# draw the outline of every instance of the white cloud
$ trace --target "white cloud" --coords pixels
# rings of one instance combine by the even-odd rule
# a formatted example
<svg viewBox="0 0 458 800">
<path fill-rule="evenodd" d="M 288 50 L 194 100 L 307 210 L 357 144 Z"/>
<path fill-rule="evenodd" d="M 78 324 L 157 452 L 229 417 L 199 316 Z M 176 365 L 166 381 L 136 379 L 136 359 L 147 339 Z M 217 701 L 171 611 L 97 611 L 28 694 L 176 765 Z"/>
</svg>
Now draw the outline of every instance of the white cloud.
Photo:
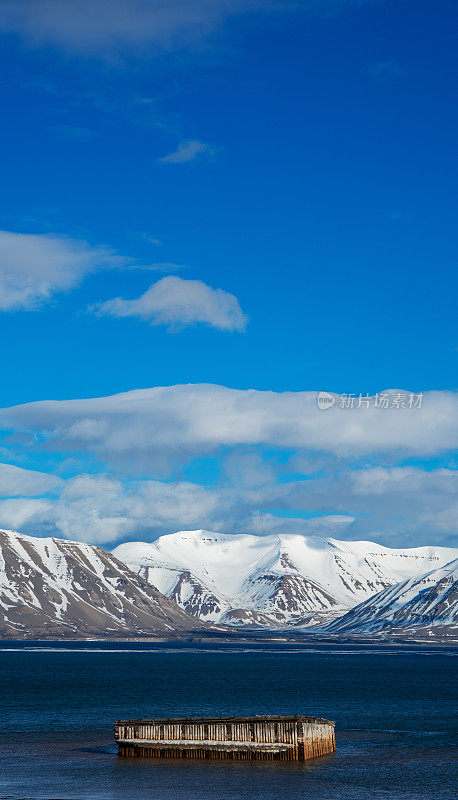
<svg viewBox="0 0 458 800">
<path fill-rule="evenodd" d="M 65 482 L 59 497 L 55 501 L 41 500 L 37 501 L 24 497 L 11 500 L 0 501 L 0 527 L 22 528 L 23 532 L 39 535 L 50 532 L 65 538 L 101 544 L 118 541 L 122 538 L 144 536 L 153 538 L 166 531 L 176 530 L 187 525 L 198 528 L 203 520 L 210 520 L 220 527 L 222 523 L 223 502 L 217 492 L 211 492 L 200 486 L 189 482 L 166 483 L 148 480 L 126 484 L 104 475 L 79 475 Z"/>
<path fill-rule="evenodd" d="M 199 280 L 185 280 L 176 276 L 168 276 L 153 284 L 141 297 L 131 300 L 115 298 L 93 306 L 90 310 L 99 315 L 118 317 L 133 317 L 143 319 L 153 325 L 168 325 L 172 327 L 183 327 L 201 323 L 226 331 L 244 331 L 247 320 L 235 296 L 220 289 L 214 289 Z"/>
<path fill-rule="evenodd" d="M 53 524 L 59 533 L 66 538 L 95 543 L 103 543 L 116 540 L 132 532 L 135 522 L 134 514 L 129 509 L 129 504 L 121 483 L 101 475 L 80 475 L 67 481 L 59 499 L 47 515 L 49 524 Z"/>
<path fill-rule="evenodd" d="M 342 409 L 337 406 L 325 411 L 318 410 L 315 392 L 282 392 L 233 389 L 211 384 L 190 384 L 137 390 L 107 397 L 59 401 L 41 401 L 0 410 L 0 426 L 7 430 L 26 431 L 36 434 L 50 446 L 64 450 L 77 449 L 94 452 L 112 462 L 124 457 L 133 462 L 137 456 L 153 457 L 158 454 L 191 454 L 215 451 L 222 447 L 253 446 L 257 445 L 332 453 L 340 457 L 377 453 L 406 454 L 433 454 L 451 450 L 458 446 L 458 392 L 425 392 L 422 408 L 408 409 Z"/>
<path fill-rule="evenodd" d="M 449 469 L 437 469 L 429 471 L 412 467 L 375 467 L 355 472 L 352 478 L 355 495 L 383 495 L 387 493 L 420 493 L 426 490 L 431 491 L 436 490 L 441 493 L 458 495 L 458 471 Z"/>
<path fill-rule="evenodd" d="M 46 500 L 23 498 L 17 498 L 0 501 L 0 529 L 18 530 L 19 532 L 32 531 L 36 531 L 38 536 L 43 534 L 43 523 L 47 523 L 49 517 L 53 518 L 53 512 L 54 504 Z"/>
<path fill-rule="evenodd" d="M 348 515 L 331 515 L 306 518 L 296 517 L 280 517 L 266 512 L 255 512 L 246 518 L 245 527 L 246 531 L 260 536 L 269 534 L 296 533 L 326 537 L 348 539 L 347 530 L 355 518 Z"/>
<path fill-rule="evenodd" d="M 44 494 L 57 488 L 62 485 L 63 481 L 58 477 L 41 472 L 24 469 L 8 464 L 0 463 L 0 496 L 6 497 L 22 495 L 34 496 Z"/>
<path fill-rule="evenodd" d="M 217 152 L 215 148 L 199 140 L 187 140 L 180 143 L 177 150 L 159 159 L 160 163 L 180 164 L 192 161 L 205 154 L 210 156 Z"/>
<path fill-rule="evenodd" d="M 448 534 L 451 540 L 457 540 L 458 522 L 458 502 L 448 506 L 434 509 L 429 508 L 420 514 L 419 523 L 438 531 Z"/>
<path fill-rule="evenodd" d="M 116 254 L 108 248 L 101 246 L 92 247 L 87 242 L 58 236 L 18 233 L 0 230 L 0 311 L 29 310 L 38 308 L 56 293 L 71 290 L 88 274 L 103 268 L 113 268 L 127 265 L 131 261 Z"/>
</svg>

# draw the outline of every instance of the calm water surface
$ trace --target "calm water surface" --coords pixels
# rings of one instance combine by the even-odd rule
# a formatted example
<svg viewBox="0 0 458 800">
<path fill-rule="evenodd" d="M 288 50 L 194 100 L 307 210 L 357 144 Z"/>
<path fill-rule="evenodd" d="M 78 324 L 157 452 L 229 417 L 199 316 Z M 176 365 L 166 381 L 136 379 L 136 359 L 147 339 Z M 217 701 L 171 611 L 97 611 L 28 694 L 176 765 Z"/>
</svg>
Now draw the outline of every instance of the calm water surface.
<svg viewBox="0 0 458 800">
<path fill-rule="evenodd" d="M 131 644 L 36 646 L 0 643 L 0 798 L 35 800 L 231 800 L 409 800 L 446 800 L 457 797 L 456 780 L 457 649 L 375 648 L 342 645 L 249 647 L 242 649 L 220 645 L 205 648 Z M 306 713 L 336 719 L 337 753 L 305 764 L 163 761 L 118 758 L 112 737 L 112 723 L 116 718 L 193 715 L 258 714 Z"/>
</svg>

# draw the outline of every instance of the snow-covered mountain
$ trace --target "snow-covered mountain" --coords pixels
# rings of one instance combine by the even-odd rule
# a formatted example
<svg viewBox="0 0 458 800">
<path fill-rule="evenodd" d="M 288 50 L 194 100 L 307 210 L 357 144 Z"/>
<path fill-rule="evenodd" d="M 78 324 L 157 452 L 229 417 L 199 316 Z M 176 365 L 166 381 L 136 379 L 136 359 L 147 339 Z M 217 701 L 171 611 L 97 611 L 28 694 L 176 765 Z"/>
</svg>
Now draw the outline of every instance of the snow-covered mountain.
<svg viewBox="0 0 458 800">
<path fill-rule="evenodd" d="M 236 625 L 255 625 L 266 627 L 289 625 L 308 626 L 327 622 L 342 615 L 366 599 L 404 579 L 418 576 L 457 557 L 458 549 L 434 547 L 395 550 L 369 542 L 347 542 L 295 534 L 262 536 L 221 534 L 201 530 L 181 532 L 163 536 L 153 543 L 129 543 L 118 546 L 113 552 L 115 556 L 191 614 L 203 620 Z"/>
<path fill-rule="evenodd" d="M 173 636 L 178 633 L 204 627 L 199 621 L 189 616 L 180 608 L 110 554 L 95 546 L 52 538 L 35 538 L 10 531 L 0 530 L 0 638 L 48 638 L 93 636 L 110 638 L 140 635 Z"/>
<path fill-rule="evenodd" d="M 419 634 L 431 636 L 456 636 L 458 632 L 458 558 L 448 564 L 431 571 L 417 578 L 411 578 L 386 589 L 354 608 L 345 615 L 326 627 L 330 633 L 396 634 Z"/>
</svg>

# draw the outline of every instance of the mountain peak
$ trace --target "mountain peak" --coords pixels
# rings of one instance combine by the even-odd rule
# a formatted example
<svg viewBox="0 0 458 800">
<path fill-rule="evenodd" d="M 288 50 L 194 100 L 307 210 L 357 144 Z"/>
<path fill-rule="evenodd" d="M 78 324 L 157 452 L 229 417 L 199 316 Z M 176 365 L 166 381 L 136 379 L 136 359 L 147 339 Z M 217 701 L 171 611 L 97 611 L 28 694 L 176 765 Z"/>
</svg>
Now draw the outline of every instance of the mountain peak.
<svg viewBox="0 0 458 800">
<path fill-rule="evenodd" d="M 121 637 L 136 635 L 149 636 L 165 635 L 173 636 L 180 632 L 202 627 L 200 621 L 189 616 L 170 599 L 164 596 L 114 556 L 95 546 L 56 538 L 37 538 L 10 531 L 0 531 L 0 635 L 4 638 Z"/>
</svg>

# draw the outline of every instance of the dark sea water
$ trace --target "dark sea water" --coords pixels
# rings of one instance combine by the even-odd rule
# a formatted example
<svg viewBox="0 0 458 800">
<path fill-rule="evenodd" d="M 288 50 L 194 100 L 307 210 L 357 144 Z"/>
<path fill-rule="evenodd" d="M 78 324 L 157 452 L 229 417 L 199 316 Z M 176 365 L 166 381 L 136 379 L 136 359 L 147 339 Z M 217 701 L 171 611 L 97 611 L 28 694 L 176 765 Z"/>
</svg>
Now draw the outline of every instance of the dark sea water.
<svg viewBox="0 0 458 800">
<path fill-rule="evenodd" d="M 415 647 L 370 647 L 346 645 L 264 646 L 259 644 L 240 649 L 217 644 L 206 647 L 130 644 L 22 645 L 0 642 L 0 798 L 62 800 L 233 800 L 411 800 L 415 798 L 444 800 L 458 797 L 456 778 L 457 650 Z M 118 759 L 112 736 L 112 723 L 117 718 L 190 715 L 259 714 L 306 713 L 336 720 L 337 753 L 303 764 Z"/>
</svg>

